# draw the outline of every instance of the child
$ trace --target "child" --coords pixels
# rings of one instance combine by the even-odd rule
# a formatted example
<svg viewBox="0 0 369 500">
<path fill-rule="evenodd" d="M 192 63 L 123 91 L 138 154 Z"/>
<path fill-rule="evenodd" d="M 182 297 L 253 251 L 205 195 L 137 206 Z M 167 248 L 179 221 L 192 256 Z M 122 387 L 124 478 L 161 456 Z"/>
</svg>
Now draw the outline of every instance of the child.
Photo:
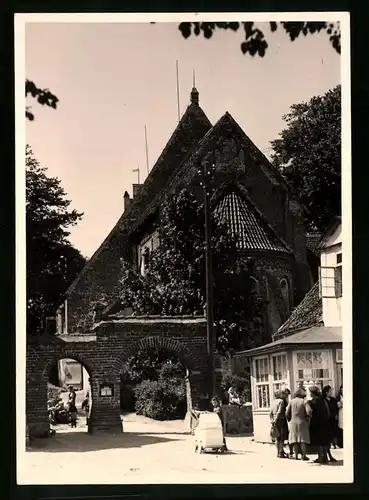
<svg viewBox="0 0 369 500">
<path fill-rule="evenodd" d="M 224 451 L 228 451 L 224 434 L 224 424 L 223 413 L 221 405 L 221 402 L 218 397 L 213 397 L 211 401 L 212 406 L 213 408 L 213 412 L 217 413 L 220 419 L 222 427 L 223 437 L 223 441 Z"/>
<path fill-rule="evenodd" d="M 76 428 L 77 414 L 77 409 L 74 403 L 70 403 L 69 406 L 70 417 L 71 425 L 72 428 Z"/>
</svg>

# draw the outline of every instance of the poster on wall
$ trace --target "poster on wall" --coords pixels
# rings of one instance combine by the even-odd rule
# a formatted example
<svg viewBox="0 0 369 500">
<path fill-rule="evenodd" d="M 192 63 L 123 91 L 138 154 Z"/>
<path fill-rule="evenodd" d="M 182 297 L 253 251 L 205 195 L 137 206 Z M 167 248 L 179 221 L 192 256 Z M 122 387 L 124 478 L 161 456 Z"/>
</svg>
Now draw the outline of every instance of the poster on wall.
<svg viewBox="0 0 369 500">
<path fill-rule="evenodd" d="M 82 366 L 77 362 L 73 360 L 63 360 L 63 365 L 62 370 L 64 370 L 64 377 L 65 385 L 70 386 L 77 388 L 82 388 Z"/>
</svg>

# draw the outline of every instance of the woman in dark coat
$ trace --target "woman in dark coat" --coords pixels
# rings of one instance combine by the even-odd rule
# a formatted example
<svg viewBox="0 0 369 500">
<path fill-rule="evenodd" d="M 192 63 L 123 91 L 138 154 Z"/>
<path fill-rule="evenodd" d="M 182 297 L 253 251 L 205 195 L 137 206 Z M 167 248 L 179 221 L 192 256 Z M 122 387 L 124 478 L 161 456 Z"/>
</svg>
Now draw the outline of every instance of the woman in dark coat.
<svg viewBox="0 0 369 500">
<path fill-rule="evenodd" d="M 275 439 L 277 448 L 277 456 L 280 458 L 288 458 L 287 454 L 284 451 L 284 443 L 288 437 L 288 426 L 286 416 L 286 410 L 288 402 L 287 400 L 290 393 L 287 389 L 282 391 L 276 391 L 274 396 L 275 398 L 272 403 L 270 411 L 271 431 L 271 436 Z"/>
<path fill-rule="evenodd" d="M 339 448 L 343 448 L 343 387 L 341 384 L 339 392 L 337 396 L 338 416 L 338 428 L 337 443 Z"/>
<path fill-rule="evenodd" d="M 311 409 L 311 418 L 309 428 L 311 446 L 318 447 L 318 458 L 314 461 L 321 464 L 328 463 L 327 455 L 327 451 L 330 441 L 329 420 L 330 418 L 329 407 L 320 390 L 316 385 L 309 388 L 310 393 L 310 397 L 307 402 Z"/>
<path fill-rule="evenodd" d="M 338 409 L 337 402 L 336 398 L 332 396 L 332 387 L 328 385 L 323 388 L 322 392 L 323 396 L 327 403 L 330 411 L 330 416 L 328 424 L 328 428 L 329 436 L 330 443 L 327 450 L 328 459 L 332 462 L 336 462 L 336 459 L 332 455 L 330 450 L 330 446 L 333 445 L 335 446 L 335 440 L 337 436 L 338 424 Z"/>
</svg>

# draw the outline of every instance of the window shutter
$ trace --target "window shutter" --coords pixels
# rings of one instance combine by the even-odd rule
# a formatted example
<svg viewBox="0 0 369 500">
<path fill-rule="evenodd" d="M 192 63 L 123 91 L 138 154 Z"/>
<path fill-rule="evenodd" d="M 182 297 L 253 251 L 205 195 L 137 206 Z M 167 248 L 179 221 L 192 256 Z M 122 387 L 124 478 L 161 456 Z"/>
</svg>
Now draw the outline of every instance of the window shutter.
<svg viewBox="0 0 369 500">
<path fill-rule="evenodd" d="M 338 297 L 342 297 L 342 266 L 337 266 L 335 269 L 335 295 L 338 299 Z"/>
</svg>

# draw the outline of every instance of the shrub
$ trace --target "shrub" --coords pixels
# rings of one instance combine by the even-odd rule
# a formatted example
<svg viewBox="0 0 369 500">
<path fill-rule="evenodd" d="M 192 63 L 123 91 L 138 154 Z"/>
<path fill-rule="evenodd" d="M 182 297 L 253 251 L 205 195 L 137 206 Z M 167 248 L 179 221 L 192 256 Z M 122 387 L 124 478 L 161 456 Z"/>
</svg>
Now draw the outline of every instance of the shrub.
<svg viewBox="0 0 369 500">
<path fill-rule="evenodd" d="M 52 384 L 48 383 L 47 392 L 47 397 L 48 401 L 54 401 L 61 397 L 60 396 L 62 391 L 63 390 L 59 387 L 55 386 Z"/>
<path fill-rule="evenodd" d="M 161 380 L 155 381 L 145 380 L 139 384 L 134 388 L 135 398 L 135 409 L 137 414 L 158 420 L 167 420 L 184 417 L 186 409 L 186 393 L 184 383 L 174 383 L 171 381 Z"/>
<path fill-rule="evenodd" d="M 168 356 L 166 352 L 159 349 L 150 348 L 138 351 L 135 355 L 130 358 L 123 368 L 123 373 L 124 379 L 133 383 L 136 384 L 140 383 L 145 380 L 158 380 L 163 366 L 167 367 L 174 374 L 181 374 L 182 379 L 184 375 L 184 368 L 176 356 Z"/>
<path fill-rule="evenodd" d="M 185 375 L 184 368 L 181 362 L 164 362 L 160 367 L 158 371 L 158 380 L 160 380 L 174 383 L 175 384 L 182 384 Z"/>
</svg>

